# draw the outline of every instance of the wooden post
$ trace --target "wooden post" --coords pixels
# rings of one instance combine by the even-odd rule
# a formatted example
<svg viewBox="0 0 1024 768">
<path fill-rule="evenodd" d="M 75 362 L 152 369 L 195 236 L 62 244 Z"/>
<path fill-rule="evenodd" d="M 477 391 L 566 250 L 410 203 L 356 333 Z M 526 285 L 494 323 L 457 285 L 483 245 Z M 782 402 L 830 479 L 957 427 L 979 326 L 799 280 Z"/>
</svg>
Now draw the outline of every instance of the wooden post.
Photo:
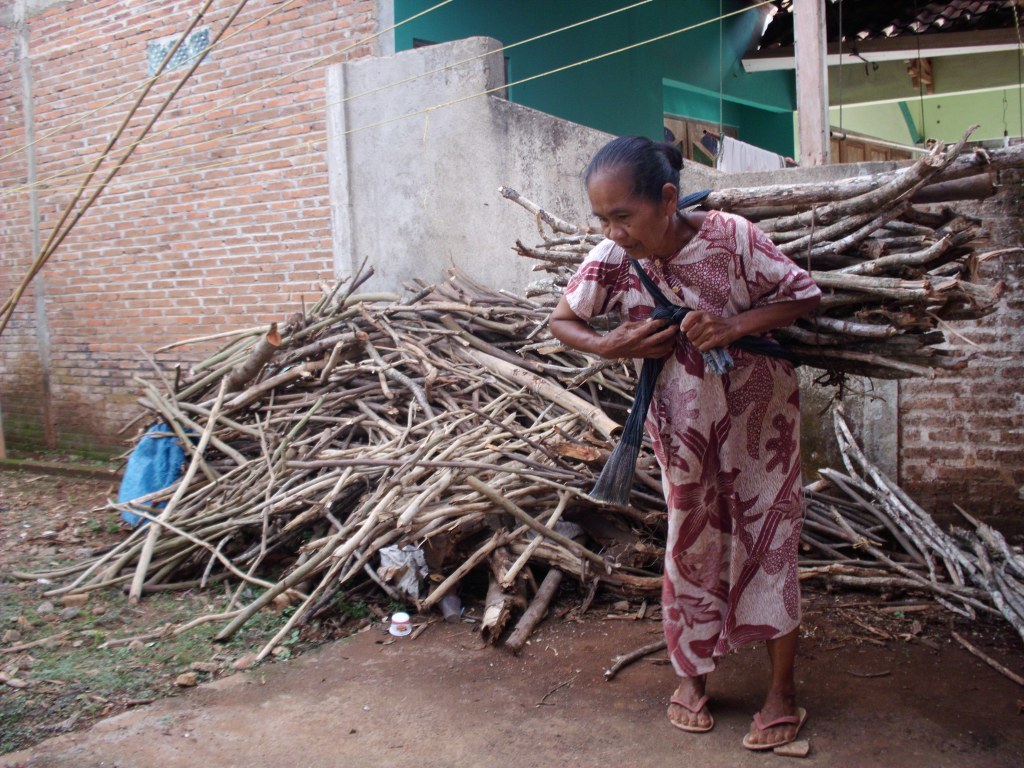
<svg viewBox="0 0 1024 768">
<path fill-rule="evenodd" d="M 830 136 L 828 110 L 827 48 L 825 26 L 824 0 L 804 0 L 793 4 L 796 83 L 800 156 L 800 165 L 805 166 L 818 166 L 830 163 Z"/>
</svg>

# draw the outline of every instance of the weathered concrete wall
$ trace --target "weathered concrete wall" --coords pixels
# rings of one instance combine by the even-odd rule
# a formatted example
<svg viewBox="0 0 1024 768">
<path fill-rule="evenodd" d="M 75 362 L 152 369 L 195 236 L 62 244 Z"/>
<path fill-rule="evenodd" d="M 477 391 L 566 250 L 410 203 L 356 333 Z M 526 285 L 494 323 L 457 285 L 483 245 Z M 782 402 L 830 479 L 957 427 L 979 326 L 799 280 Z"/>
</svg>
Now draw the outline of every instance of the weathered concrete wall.
<svg viewBox="0 0 1024 768">
<path fill-rule="evenodd" d="M 507 101 L 499 95 L 504 82 L 500 43 L 488 38 L 472 38 L 333 67 L 328 72 L 329 143 L 335 262 L 340 275 L 353 271 L 365 257 L 376 269 L 373 285 L 380 290 L 400 290 L 402 282 L 417 277 L 436 282 L 451 266 L 488 285 L 519 291 L 538 277 L 531 262 L 512 253 L 517 238 L 529 244 L 539 241 L 525 211 L 498 195 L 498 186 L 508 185 L 571 222 L 586 222 L 591 216 L 580 174 L 593 153 L 612 136 Z M 686 186 L 708 186 L 709 171 L 697 165 L 686 170 Z M 400 83 L 396 87 L 370 94 L 380 83 Z"/>
</svg>

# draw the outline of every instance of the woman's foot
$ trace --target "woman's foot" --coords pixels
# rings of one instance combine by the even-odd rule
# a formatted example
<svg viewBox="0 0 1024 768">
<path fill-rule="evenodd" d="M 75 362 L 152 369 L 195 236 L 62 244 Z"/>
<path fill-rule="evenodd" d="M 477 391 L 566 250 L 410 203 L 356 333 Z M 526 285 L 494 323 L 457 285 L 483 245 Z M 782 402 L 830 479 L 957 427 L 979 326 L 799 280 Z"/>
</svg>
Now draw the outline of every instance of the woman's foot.
<svg viewBox="0 0 1024 768">
<path fill-rule="evenodd" d="M 671 698 L 667 714 L 672 725 L 686 732 L 699 733 L 710 731 L 714 725 L 714 721 L 706 705 L 708 699 L 705 693 L 705 676 L 693 678 L 683 677 Z"/>
<path fill-rule="evenodd" d="M 797 707 L 795 693 L 784 693 L 770 691 L 763 707 L 756 715 L 748 733 L 742 744 L 749 749 L 758 750 L 770 749 L 794 741 L 807 717 L 806 709 Z"/>
</svg>

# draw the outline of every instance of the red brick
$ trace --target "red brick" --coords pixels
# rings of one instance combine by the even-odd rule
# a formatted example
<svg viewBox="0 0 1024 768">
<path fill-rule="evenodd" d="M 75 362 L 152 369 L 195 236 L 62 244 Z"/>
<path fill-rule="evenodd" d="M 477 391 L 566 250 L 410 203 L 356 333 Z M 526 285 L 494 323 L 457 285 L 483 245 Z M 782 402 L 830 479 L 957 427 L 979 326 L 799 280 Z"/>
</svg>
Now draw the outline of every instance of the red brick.
<svg viewBox="0 0 1024 768">
<path fill-rule="evenodd" d="M 295 141 L 324 131 L 323 114 L 302 112 L 323 102 L 323 71 L 290 74 L 302 64 L 333 52 L 349 24 L 367 28 L 366 7 L 354 4 L 337 9 L 311 0 L 301 0 L 213 52 L 162 117 L 153 134 L 51 259 L 46 275 L 53 375 L 68 403 L 98 402 L 85 423 L 80 408 L 55 404 L 62 443 L 93 441 L 98 449 L 118 450 L 122 439 L 116 432 L 136 414 L 134 374 L 149 367 L 140 363 L 136 344 L 152 349 L 180 338 L 252 323 L 253 305 L 291 311 L 297 295 L 306 295 L 307 274 L 331 272 L 327 177 L 322 155 L 315 156 L 313 177 L 296 175 Z M 127 102 L 106 103 L 138 87 L 146 77 L 146 43 L 175 34 L 194 12 L 194 4 L 183 0 L 146 0 L 129 4 L 113 0 L 77 0 L 52 6 L 29 20 L 37 128 L 40 135 L 85 119 L 37 145 L 38 178 L 51 180 L 38 199 L 44 236 L 56 222 L 76 184 L 123 115 Z M 31 288 L 0 341 L 0 364 L 5 372 L 2 409 L 9 422 L 39 419 L 37 373 L 10 381 L 9 371 L 38 368 Z M 0 289 L 7 295 L 28 264 L 28 191 L 0 199 Z M 22 145 L 20 79 L 11 66 L 0 68 L 0 118 L 7 127 L 7 147 Z M 161 78 L 127 132 L 131 136 L 180 76 L 180 71 Z M 25 157 L 17 153 L 0 162 L 0 173 L 7 183 L 26 183 Z M 280 83 L 231 105 L 227 102 L 282 74 Z M 242 12 L 236 30 L 268 11 L 263 6 Z M 229 11 L 217 8 L 203 23 L 216 30 Z M 15 49 L 9 29 L 0 27 L 0 51 Z M 162 359 L 179 362 L 191 350 L 178 350 Z M 16 448 L 25 435 L 7 435 L 7 447 Z"/>
</svg>

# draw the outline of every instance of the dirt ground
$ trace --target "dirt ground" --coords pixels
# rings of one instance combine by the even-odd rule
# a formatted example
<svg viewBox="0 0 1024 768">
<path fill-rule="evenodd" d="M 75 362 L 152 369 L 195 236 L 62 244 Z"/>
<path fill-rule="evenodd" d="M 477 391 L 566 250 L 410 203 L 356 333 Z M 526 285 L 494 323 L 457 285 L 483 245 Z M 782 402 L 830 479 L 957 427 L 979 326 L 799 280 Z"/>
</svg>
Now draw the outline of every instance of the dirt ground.
<svg viewBox="0 0 1024 768">
<path fill-rule="evenodd" d="M 692 735 L 673 730 L 663 714 L 675 678 L 662 650 L 625 668 L 610 682 L 603 675 L 617 655 L 659 639 L 660 623 L 601 602 L 579 617 L 579 598 L 569 591 L 519 656 L 482 644 L 471 617 L 454 626 L 429 617 L 415 617 L 428 625 L 418 637 L 392 638 L 378 621 L 344 640 L 242 672 L 226 673 L 194 688 L 176 689 L 165 676 L 153 683 L 152 704 L 110 710 L 113 716 L 83 718 L 74 730 L 0 757 L 2 767 L 156 766 L 350 766 L 413 765 L 421 767 L 666 765 L 753 766 L 784 763 L 789 758 L 748 752 L 739 744 L 768 681 L 764 648 L 749 648 L 726 657 L 708 683 L 716 725 L 710 734 Z M 811 715 L 801 735 L 811 743 L 807 766 L 1024 766 L 1024 690 L 970 655 L 950 638 L 955 630 L 1019 673 L 1024 670 L 1020 639 L 1002 623 L 987 619 L 969 623 L 919 599 L 916 605 L 898 605 L 868 594 L 834 593 L 807 584 L 798 671 L 802 704 Z M 41 548 L 48 557 L 52 543 L 37 535 L 26 509 L 61 508 L 69 516 L 81 501 L 74 480 L 32 482 L 48 489 L 41 503 L 25 504 L 25 487 L 5 485 L 0 474 L 0 533 L 6 557 L 0 563 L 0 584 L 21 601 L 27 593 L 7 578 L 13 548 Z M 103 538 L 118 535 L 103 522 L 63 535 L 81 546 L 85 530 Z M 9 711 L 32 690 L 0 686 L 0 706 Z M 58 688 L 69 681 L 47 679 L 36 682 Z M 211 647 L 197 644 L 193 652 L 217 655 Z M 168 660 L 170 673 L 188 659 Z M 45 624 L 37 632 L 53 632 L 55 625 Z M 12 619 L 5 607 L 4 631 Z"/>
<path fill-rule="evenodd" d="M 404 765 L 457 768 L 487 766 L 759 766 L 788 760 L 775 754 L 750 754 L 739 745 L 765 681 L 764 655 L 756 648 L 727 657 L 710 683 L 716 726 L 709 735 L 690 735 L 673 730 L 663 715 L 673 684 L 672 668 L 649 660 L 629 666 L 608 683 L 602 675 L 617 654 L 657 638 L 657 622 L 611 620 L 597 616 L 580 622 L 557 621 L 543 627 L 520 657 L 481 644 L 471 625 L 432 624 L 417 640 L 395 639 L 374 628 L 291 661 L 247 671 L 96 723 L 87 731 L 65 735 L 0 759 L 5 768 L 242 766 L 249 768 Z M 827 766 L 976 766 L 1017 768 L 1024 763 L 1024 730 L 1019 708 L 1020 689 L 936 633 L 935 648 L 920 642 L 861 643 L 827 637 L 819 622 L 830 614 L 826 600 L 810 608 L 800 658 L 801 702 L 811 713 L 803 734 L 813 749 L 805 764 Z"/>
</svg>

